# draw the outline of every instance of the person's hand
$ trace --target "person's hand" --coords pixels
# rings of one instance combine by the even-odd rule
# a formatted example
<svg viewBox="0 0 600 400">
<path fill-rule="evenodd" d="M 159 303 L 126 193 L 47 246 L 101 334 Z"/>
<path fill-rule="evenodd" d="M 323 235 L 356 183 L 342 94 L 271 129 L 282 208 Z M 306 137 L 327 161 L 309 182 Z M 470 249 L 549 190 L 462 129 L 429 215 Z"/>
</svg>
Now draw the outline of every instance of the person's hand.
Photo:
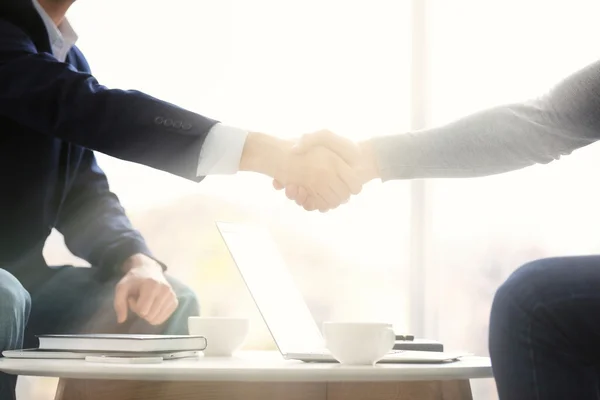
<svg viewBox="0 0 600 400">
<path fill-rule="evenodd" d="M 251 171 L 267 175 L 281 183 L 282 186 L 293 186 L 302 187 L 311 199 L 313 208 L 325 211 L 347 201 L 352 194 L 358 194 L 362 188 L 361 179 L 356 170 L 352 168 L 337 154 L 324 146 L 317 146 L 293 151 L 294 141 L 279 138 L 259 132 L 250 132 L 245 141 L 239 166 L 239 171 Z"/>
<path fill-rule="evenodd" d="M 369 141 L 358 143 L 327 130 L 322 130 L 313 133 L 307 134 L 301 137 L 292 149 L 293 153 L 302 154 L 317 147 L 325 147 L 333 151 L 337 154 L 350 166 L 358 173 L 361 185 L 375 178 L 379 175 L 378 169 L 375 160 L 372 147 Z M 319 208 L 316 201 L 304 187 L 297 185 L 285 185 L 276 179 L 273 182 L 274 188 L 278 190 L 285 188 L 286 196 L 307 210 L 311 211 Z M 338 204 L 330 208 L 335 208 Z"/>
<path fill-rule="evenodd" d="M 345 162 L 339 155 L 324 147 L 314 147 L 301 151 L 291 151 L 282 169 L 274 178 L 283 185 L 302 187 L 304 192 L 309 196 L 315 209 L 326 211 L 348 201 L 350 195 L 360 193 L 362 186 L 358 173 Z"/>
<path fill-rule="evenodd" d="M 176 295 L 166 279 L 161 265 L 153 259 L 141 254 L 136 254 L 128 259 L 123 266 L 125 274 L 116 286 L 114 305 L 118 322 L 122 323 L 127 321 L 129 309 L 152 325 L 159 325 L 165 322 L 177 308 L 178 302 Z"/>
<path fill-rule="evenodd" d="M 336 134 L 329 130 L 320 130 L 315 132 L 304 134 L 295 144 L 292 149 L 296 153 L 301 154 L 313 148 L 321 146 L 328 148 L 337 154 L 349 165 L 355 167 L 362 163 L 363 157 L 363 152 L 359 144 L 343 136 Z"/>
</svg>

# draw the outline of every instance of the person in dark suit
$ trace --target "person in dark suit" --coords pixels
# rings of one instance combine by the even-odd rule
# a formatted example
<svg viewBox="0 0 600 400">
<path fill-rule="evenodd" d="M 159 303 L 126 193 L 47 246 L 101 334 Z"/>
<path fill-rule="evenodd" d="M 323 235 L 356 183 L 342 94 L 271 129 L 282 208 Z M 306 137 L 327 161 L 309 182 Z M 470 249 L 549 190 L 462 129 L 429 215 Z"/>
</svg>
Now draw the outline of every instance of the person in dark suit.
<svg viewBox="0 0 600 400">
<path fill-rule="evenodd" d="M 96 161 L 94 151 L 161 170 L 198 182 L 207 174 L 228 174 L 243 170 L 265 174 L 290 184 L 298 184 L 311 190 L 323 207 L 345 200 L 361 188 L 357 174 L 336 153 L 323 148 L 306 155 L 292 154 L 292 141 L 228 126 L 139 92 L 105 88 L 94 78 L 82 53 L 75 45 L 77 36 L 64 16 L 74 0 L 3 0 L 0 4 L 0 160 L 2 194 L 0 198 L 0 351 L 37 345 L 35 334 L 87 332 L 112 332 L 182 334 L 187 333 L 187 317 L 199 314 L 199 307 L 195 295 L 189 288 L 164 273 L 167 267 L 152 254 L 141 235 L 133 228 L 118 199 L 110 190 L 106 177 Z M 48 267 L 42 255 L 43 244 L 54 227 L 62 233 L 71 252 L 90 263 L 92 268 Z M 0 400 L 14 399 L 16 378 L 0 373 Z"/>
</svg>

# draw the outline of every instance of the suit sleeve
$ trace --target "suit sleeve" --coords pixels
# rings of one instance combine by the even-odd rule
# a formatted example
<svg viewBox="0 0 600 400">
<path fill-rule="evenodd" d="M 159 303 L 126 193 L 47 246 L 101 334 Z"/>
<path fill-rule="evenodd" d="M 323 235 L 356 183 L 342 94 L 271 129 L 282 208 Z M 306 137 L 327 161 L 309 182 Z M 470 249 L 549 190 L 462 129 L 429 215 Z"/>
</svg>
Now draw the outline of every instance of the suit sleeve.
<svg viewBox="0 0 600 400">
<path fill-rule="evenodd" d="M 530 101 L 499 106 L 464 117 L 449 124 L 413 133 L 385 136 L 373 139 L 376 155 L 383 180 L 422 178 L 447 178 L 484 176 L 516 170 L 536 164 L 546 164 L 600 139 L 600 62 L 596 62 L 581 69 L 560 82 L 544 95 Z"/>
<path fill-rule="evenodd" d="M 110 191 L 108 182 L 104 173 L 98 165 L 92 151 L 85 150 L 74 180 L 62 205 L 56 227 L 63 235 L 67 246 L 72 253 L 89 262 L 92 266 L 101 268 L 116 273 L 127 258 L 137 253 L 141 253 L 154 258 L 140 233 L 134 229 L 116 195 Z"/>
<path fill-rule="evenodd" d="M 204 140 L 216 121 L 202 116 L 134 90 L 109 89 L 99 84 L 92 75 L 76 71 L 68 64 L 59 62 L 50 54 L 38 53 L 33 43 L 23 31 L 4 20 L 0 20 L 0 116 L 41 133 L 124 160 L 141 164 L 196 181 L 202 178 L 197 176 L 198 159 Z"/>
</svg>

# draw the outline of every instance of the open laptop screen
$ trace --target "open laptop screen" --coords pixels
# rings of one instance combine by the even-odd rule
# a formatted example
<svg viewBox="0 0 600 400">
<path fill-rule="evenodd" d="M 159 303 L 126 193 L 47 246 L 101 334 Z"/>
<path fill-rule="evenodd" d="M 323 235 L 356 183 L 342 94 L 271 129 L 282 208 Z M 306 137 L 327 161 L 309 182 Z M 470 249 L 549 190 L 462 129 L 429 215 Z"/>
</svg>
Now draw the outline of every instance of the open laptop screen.
<svg viewBox="0 0 600 400">
<path fill-rule="evenodd" d="M 274 241 L 267 228 L 259 226 L 220 222 L 216 222 L 217 226 L 243 279 L 261 314 L 278 347 L 283 354 L 302 351 L 315 351 L 323 348 L 323 338 L 299 290 L 295 284 Z"/>
</svg>

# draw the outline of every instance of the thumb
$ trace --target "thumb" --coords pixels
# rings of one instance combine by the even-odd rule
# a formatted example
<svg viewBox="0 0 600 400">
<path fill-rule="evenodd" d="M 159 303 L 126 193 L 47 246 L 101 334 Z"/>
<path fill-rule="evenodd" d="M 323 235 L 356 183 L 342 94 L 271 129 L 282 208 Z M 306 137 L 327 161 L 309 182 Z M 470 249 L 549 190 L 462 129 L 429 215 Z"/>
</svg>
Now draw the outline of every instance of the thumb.
<svg viewBox="0 0 600 400">
<path fill-rule="evenodd" d="M 324 130 L 302 136 L 293 148 L 293 152 L 300 153 L 305 152 L 311 148 L 319 146 L 322 146 L 327 148 L 335 153 L 345 161 L 348 165 L 353 166 L 360 163 L 362 155 L 359 147 L 354 141 L 326 130 Z"/>
<path fill-rule="evenodd" d="M 126 321 L 128 316 L 128 308 L 129 286 L 125 283 L 119 283 L 116 288 L 114 300 L 114 307 L 117 317 L 118 323 L 122 323 Z"/>
<path fill-rule="evenodd" d="M 299 154 L 303 153 L 309 150 L 314 147 L 326 145 L 324 142 L 324 138 L 317 136 L 321 131 L 313 133 L 308 133 L 301 136 L 292 147 L 292 152 Z"/>
</svg>

